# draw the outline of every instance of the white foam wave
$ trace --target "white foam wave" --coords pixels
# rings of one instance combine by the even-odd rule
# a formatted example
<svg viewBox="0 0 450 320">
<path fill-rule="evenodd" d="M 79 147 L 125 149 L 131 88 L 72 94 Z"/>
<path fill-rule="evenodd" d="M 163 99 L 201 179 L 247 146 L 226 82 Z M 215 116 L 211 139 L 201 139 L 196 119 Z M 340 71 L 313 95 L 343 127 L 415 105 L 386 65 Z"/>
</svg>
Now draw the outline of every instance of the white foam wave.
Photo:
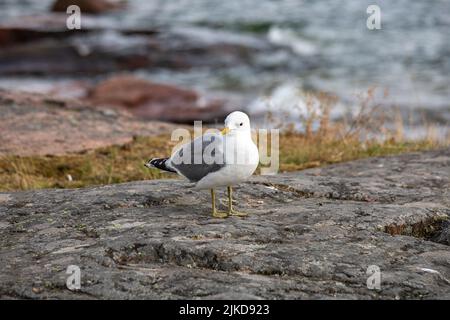
<svg viewBox="0 0 450 320">
<path fill-rule="evenodd" d="M 300 37 L 297 33 L 292 30 L 287 28 L 283 28 L 276 26 L 272 26 L 269 30 L 267 36 L 268 40 L 272 43 L 276 45 L 285 46 L 291 48 L 293 52 L 299 55 L 312 55 L 317 53 L 317 47 L 311 42 L 307 40 Z"/>
</svg>

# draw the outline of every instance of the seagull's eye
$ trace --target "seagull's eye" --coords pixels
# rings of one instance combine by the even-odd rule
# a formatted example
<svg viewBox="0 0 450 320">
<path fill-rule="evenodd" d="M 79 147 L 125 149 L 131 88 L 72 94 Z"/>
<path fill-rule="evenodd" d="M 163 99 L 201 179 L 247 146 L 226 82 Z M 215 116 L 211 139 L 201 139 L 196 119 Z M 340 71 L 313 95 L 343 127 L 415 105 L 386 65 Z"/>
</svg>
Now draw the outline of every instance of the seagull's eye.
<svg viewBox="0 0 450 320">
<path fill-rule="evenodd" d="M 242 122 L 238 125 L 243 126 L 243 123 Z"/>
</svg>

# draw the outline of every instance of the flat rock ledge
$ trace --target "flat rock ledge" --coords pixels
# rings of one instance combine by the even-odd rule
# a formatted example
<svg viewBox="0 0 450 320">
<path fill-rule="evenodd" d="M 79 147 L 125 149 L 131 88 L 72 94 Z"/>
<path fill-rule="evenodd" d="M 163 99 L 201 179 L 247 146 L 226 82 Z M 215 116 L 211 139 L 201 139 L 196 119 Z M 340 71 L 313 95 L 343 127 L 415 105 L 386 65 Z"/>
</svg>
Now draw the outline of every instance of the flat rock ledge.
<svg viewBox="0 0 450 320">
<path fill-rule="evenodd" d="M 179 180 L 153 180 L 81 189 L 0 193 L 0 298 L 125 299 L 226 299 L 446 299 L 450 299 L 450 236 L 448 218 L 450 214 L 450 149 L 382 158 L 373 158 L 304 171 L 273 176 L 259 176 L 235 189 L 238 209 L 252 213 L 246 218 L 213 219 L 209 214 L 209 192 L 192 190 L 188 184 Z M 66 287 L 67 268 L 70 264 L 81 268 L 81 290 L 72 291 Z M 368 269 L 371 265 L 377 266 L 381 271 L 380 288 L 368 289 Z M 221 194 L 221 207 L 225 202 L 225 195 Z"/>
</svg>

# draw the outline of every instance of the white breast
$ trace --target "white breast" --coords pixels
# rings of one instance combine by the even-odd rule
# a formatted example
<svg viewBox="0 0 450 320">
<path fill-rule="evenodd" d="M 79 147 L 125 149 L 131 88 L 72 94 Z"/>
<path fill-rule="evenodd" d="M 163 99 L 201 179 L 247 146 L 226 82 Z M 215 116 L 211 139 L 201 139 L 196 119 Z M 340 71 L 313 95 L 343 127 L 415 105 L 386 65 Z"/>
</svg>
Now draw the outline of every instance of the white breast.
<svg viewBox="0 0 450 320">
<path fill-rule="evenodd" d="M 199 181 L 196 185 L 197 189 L 212 188 L 222 186 L 234 185 L 244 181 L 250 177 L 253 174 L 257 167 L 259 162 L 259 154 L 258 149 L 252 140 L 250 135 L 242 135 L 236 134 L 234 135 L 227 135 L 224 144 L 225 166 L 216 172 L 209 174 L 204 178 Z"/>
</svg>

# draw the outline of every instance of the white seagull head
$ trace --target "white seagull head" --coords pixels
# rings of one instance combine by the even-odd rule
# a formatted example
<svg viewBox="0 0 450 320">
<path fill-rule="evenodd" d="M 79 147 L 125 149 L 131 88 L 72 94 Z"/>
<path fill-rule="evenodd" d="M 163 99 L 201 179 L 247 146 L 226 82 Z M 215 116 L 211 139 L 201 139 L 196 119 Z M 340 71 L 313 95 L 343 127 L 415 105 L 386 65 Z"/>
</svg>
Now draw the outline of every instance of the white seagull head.
<svg viewBox="0 0 450 320">
<path fill-rule="evenodd" d="M 249 117 L 244 112 L 236 111 L 231 113 L 226 117 L 225 122 L 225 129 L 221 132 L 224 134 L 232 133 L 237 132 L 250 132 L 251 130 Z"/>
</svg>

